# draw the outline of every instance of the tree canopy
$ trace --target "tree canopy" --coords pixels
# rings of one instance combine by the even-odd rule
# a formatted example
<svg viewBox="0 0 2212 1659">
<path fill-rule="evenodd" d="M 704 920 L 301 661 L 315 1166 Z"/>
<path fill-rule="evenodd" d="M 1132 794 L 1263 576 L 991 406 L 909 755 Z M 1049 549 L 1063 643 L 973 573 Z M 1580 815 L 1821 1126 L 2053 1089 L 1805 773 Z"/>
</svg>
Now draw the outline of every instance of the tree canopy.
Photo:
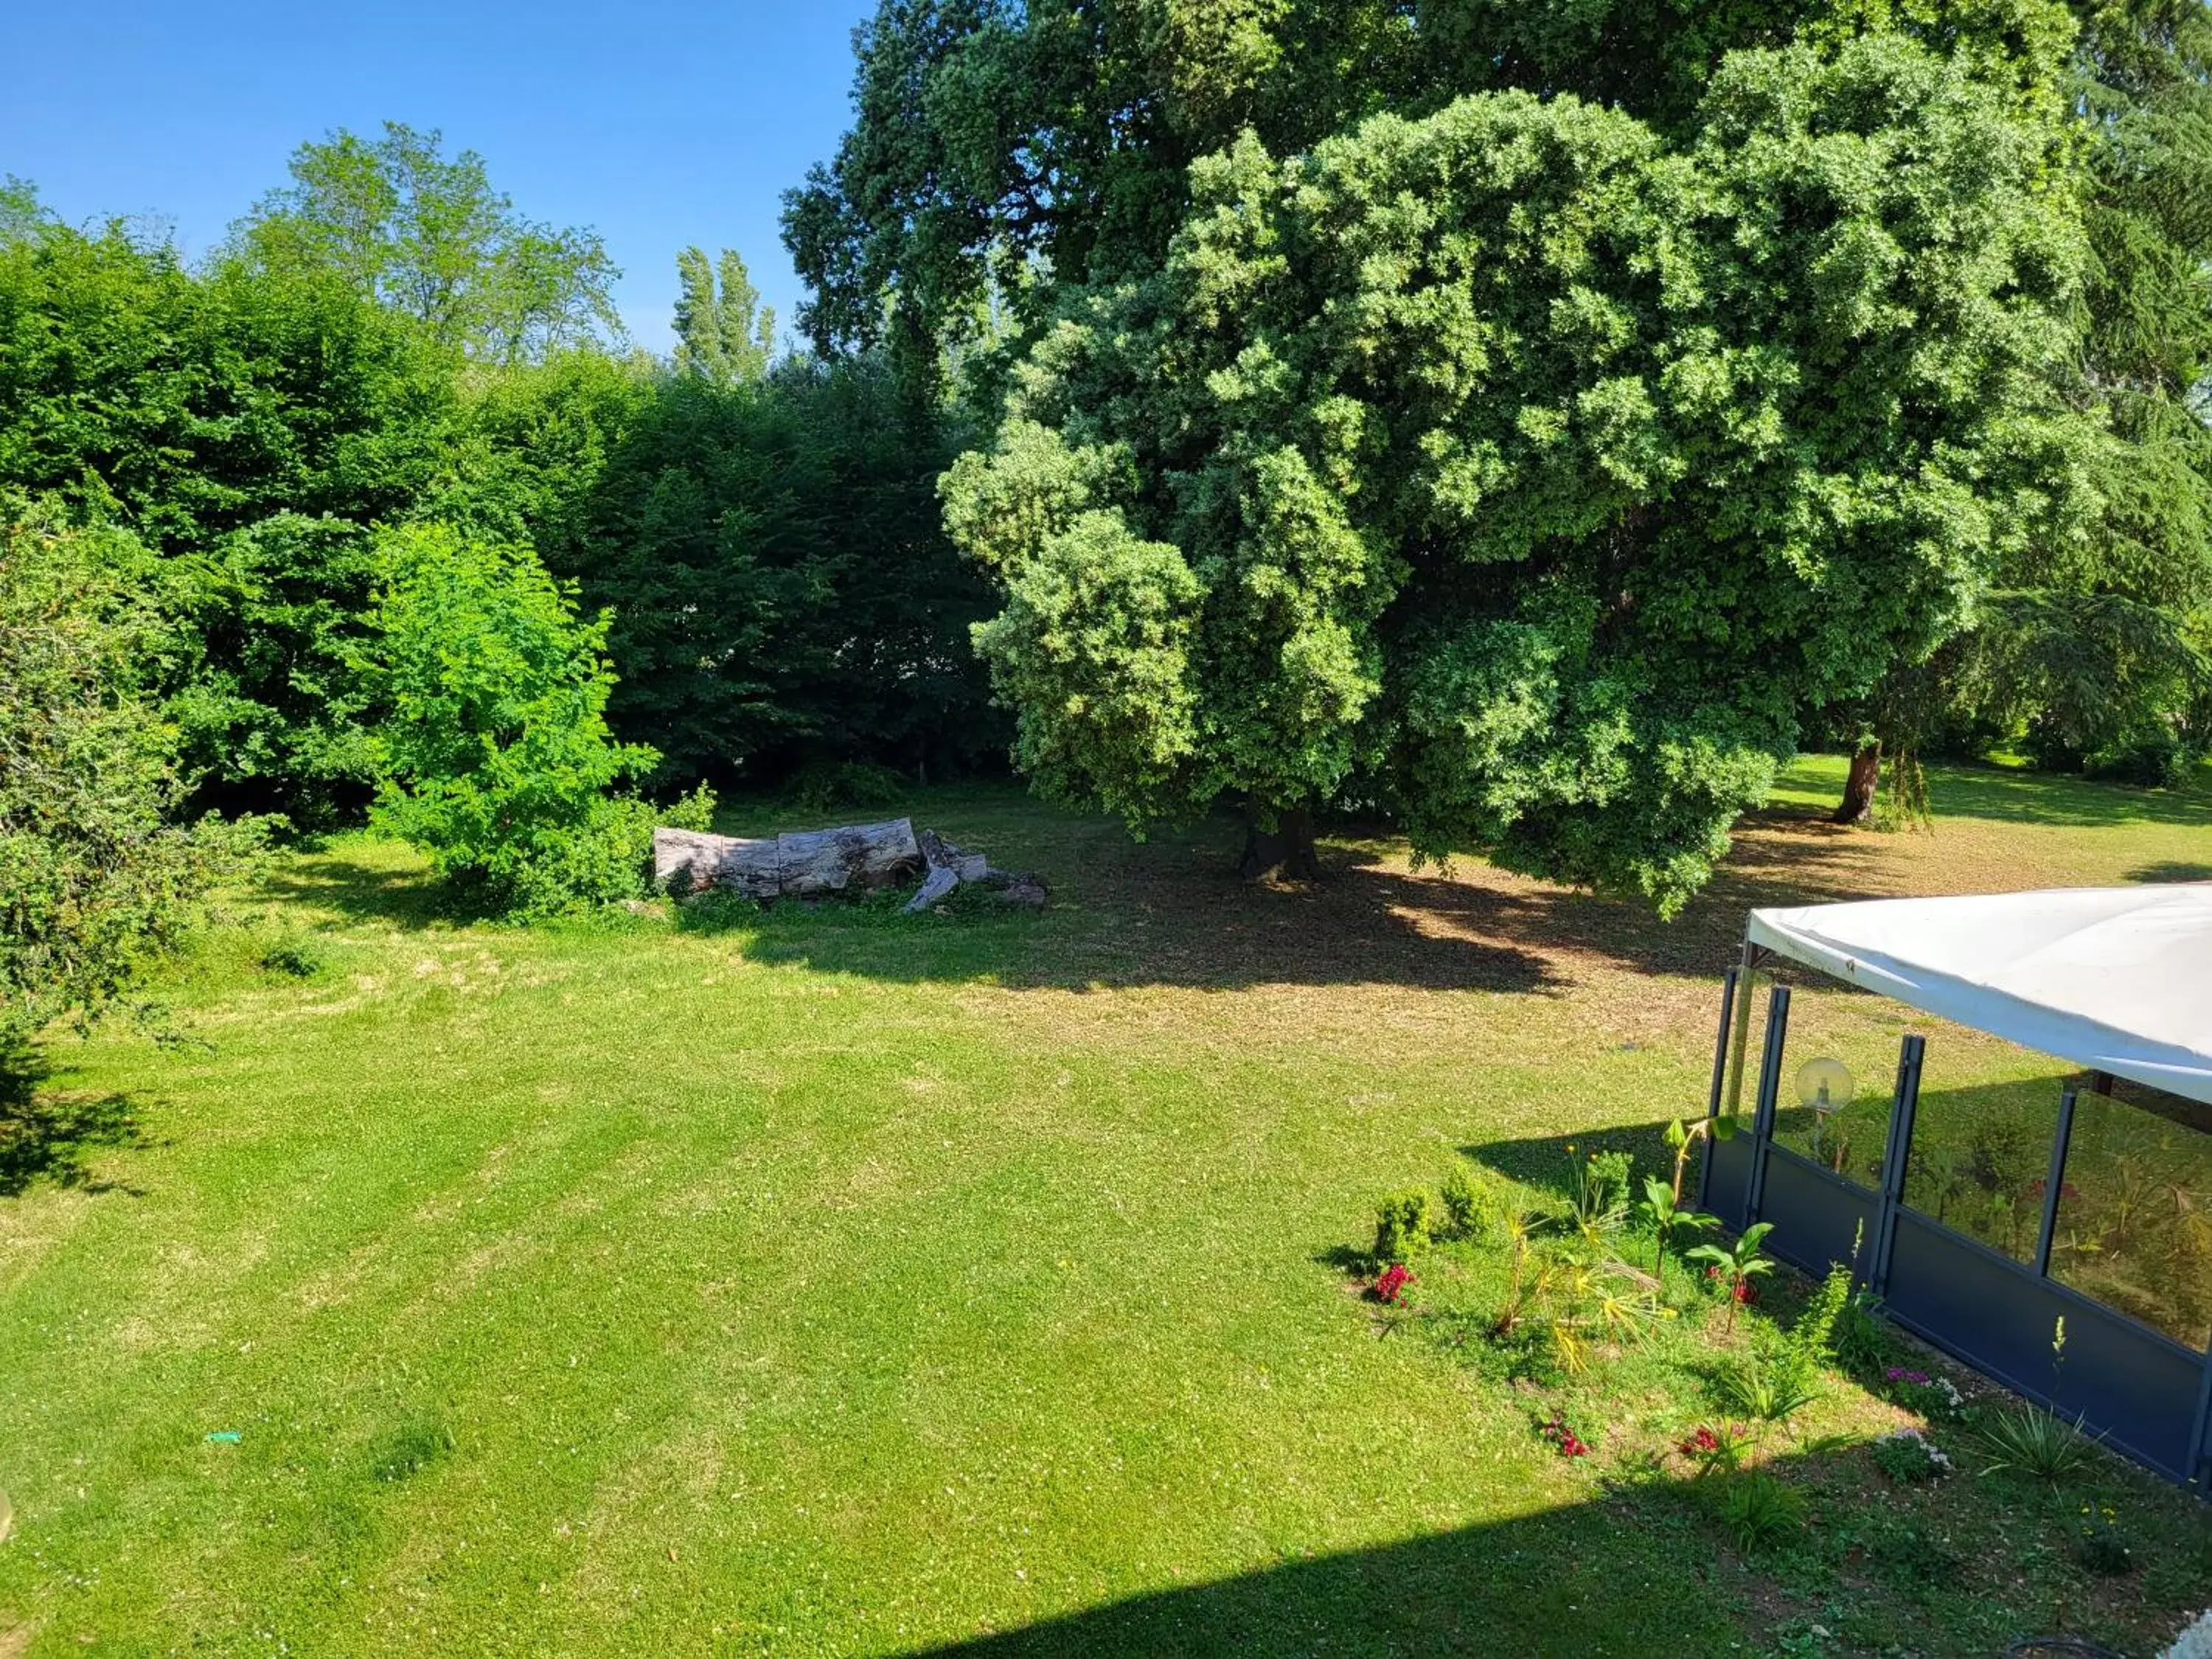
<svg viewBox="0 0 2212 1659">
<path fill-rule="evenodd" d="M 441 134 L 387 121 L 375 139 L 341 130 L 324 142 L 302 144 L 289 163 L 294 183 L 264 198 L 233 237 L 235 257 L 260 270 L 325 271 L 418 323 L 441 344 L 495 362 L 511 362 L 621 333 L 610 287 L 618 274 L 596 232 L 531 222 L 490 184 L 483 159 L 470 149 L 447 159 Z"/>
<path fill-rule="evenodd" d="M 1021 724 L 1020 763 L 1049 790 L 1145 821 L 1245 797 L 1264 817 L 1339 799 L 1385 805 L 1426 854 L 1480 847 L 1538 874 L 1638 890 L 1671 910 L 1701 883 L 1813 708 L 1866 692 L 1893 662 L 1923 657 L 1967 621 L 1992 576 L 2026 550 L 2082 534 L 2077 475 L 2096 428 L 2063 398 L 2084 250 L 2076 198 L 2049 182 L 2063 159 L 2059 51 L 2039 64 L 1933 51 L 1908 33 L 1879 29 L 1722 58 L 1694 109 L 1665 124 L 1565 94 L 1477 93 L 1419 118 L 1382 113 L 1293 156 L 1247 137 L 1190 169 L 1191 202 L 1157 275 L 1066 286 L 1017 365 L 996 442 L 957 462 L 945 485 L 950 527 L 1000 576 L 1007 604 L 977 638 Z"/>
</svg>

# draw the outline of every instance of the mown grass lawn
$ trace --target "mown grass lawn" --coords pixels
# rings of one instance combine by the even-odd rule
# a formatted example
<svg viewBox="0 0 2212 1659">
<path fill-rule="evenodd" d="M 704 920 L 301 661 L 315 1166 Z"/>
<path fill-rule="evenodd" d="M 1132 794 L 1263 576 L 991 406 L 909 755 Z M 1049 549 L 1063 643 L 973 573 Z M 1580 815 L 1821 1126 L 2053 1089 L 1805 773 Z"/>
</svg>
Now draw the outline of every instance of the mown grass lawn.
<svg viewBox="0 0 2212 1659">
<path fill-rule="evenodd" d="M 2212 1592 L 2212 1528 L 2191 1501 L 2118 1471 L 2096 1481 L 2146 1541 L 2146 1565 L 2125 1581 L 2086 1581 L 2065 1555 L 2065 1496 L 2020 1492 L 1976 1508 L 1964 1583 L 1918 1587 L 1858 1571 L 1847 1542 L 1782 1565 L 1743 1560 L 1685 1504 L 1614 1486 L 1547 1448 L 1514 1390 L 1421 1340 L 1381 1339 L 1332 1257 L 1366 1237 L 1379 1193 L 1435 1178 L 1472 1147 L 1525 1151 L 1701 1107 L 1717 987 L 1747 904 L 1850 895 L 2212 876 L 2212 797 L 2149 794 L 1978 769 L 1936 774 L 1936 834 L 1883 836 L 1821 825 L 1841 765 L 1808 760 L 1706 897 L 1674 925 L 1472 865 L 1413 874 L 1389 843 L 1337 841 L 1322 889 L 1254 890 L 1228 877 L 1229 825 L 1133 845 L 1113 825 L 1050 812 L 1010 789 L 924 792 L 903 810 L 1055 885 L 1044 915 L 894 919 L 829 907 L 723 921 L 625 916 L 539 932 L 445 923 L 410 854 L 354 840 L 276 866 L 160 992 L 190 1046 L 163 1048 L 125 1025 L 51 1045 L 52 1078 L 0 1138 L 0 1483 L 14 1499 L 15 1536 L 0 1548 L 0 1653 L 918 1653 L 969 1642 L 1010 1653 L 1636 1655 L 1831 1650 L 1980 1653 L 2060 1618 L 2142 1644 Z M 307 979 L 260 963 L 287 941 L 325 964 Z"/>
</svg>

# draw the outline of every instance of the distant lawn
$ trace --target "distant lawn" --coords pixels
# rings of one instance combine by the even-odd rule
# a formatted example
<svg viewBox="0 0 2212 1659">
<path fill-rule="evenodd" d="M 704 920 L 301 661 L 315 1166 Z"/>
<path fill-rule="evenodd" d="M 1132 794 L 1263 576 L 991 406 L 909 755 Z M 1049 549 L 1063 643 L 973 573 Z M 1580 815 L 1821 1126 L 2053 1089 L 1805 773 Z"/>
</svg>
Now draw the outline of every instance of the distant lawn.
<svg viewBox="0 0 2212 1659">
<path fill-rule="evenodd" d="M 1230 878 L 1231 825 L 1132 844 L 1115 825 L 1051 812 L 1009 787 L 925 791 L 902 810 L 1054 885 L 1046 915 L 902 918 L 831 905 L 723 921 L 624 915 L 537 932 L 447 924 L 406 850 L 354 839 L 279 864 L 160 992 L 188 1045 L 165 1048 L 121 1023 L 85 1044 L 57 1038 L 37 1104 L 0 1108 L 0 1482 L 15 1501 L 15 1536 L 0 1548 L 0 1654 L 914 1654 L 969 1642 L 988 1654 L 1707 1655 L 1841 1651 L 1986 1654 L 2063 1616 L 2141 1652 L 2212 1586 L 2212 1524 L 2191 1500 L 2115 1469 L 2059 1496 L 1958 1480 L 1957 1575 L 1927 1583 L 1867 1567 L 1863 1514 L 1836 1496 L 1796 1555 L 1747 1563 L 1680 1500 L 1561 1461 L 1531 1431 L 1529 1400 L 1424 1340 L 1378 1337 L 1334 1261 L 1368 1236 L 1378 1194 L 1436 1178 L 1467 1154 L 1540 1178 L 1565 1138 L 1646 1128 L 1702 1106 L 1717 989 L 1749 904 L 1873 894 L 2212 876 L 2212 799 L 2066 783 L 1990 768 L 1936 770 L 1933 836 L 1841 830 L 1817 821 L 1841 792 L 1840 760 L 1805 760 L 1710 893 L 1678 924 L 1468 864 L 1413 875 L 1393 844 L 1340 837 L 1318 890 L 1254 890 Z M 2088 1578 L 2068 1551 L 2075 1498 L 2121 1506 L 2148 1560 L 2124 1581 Z M 1847 1389 L 1826 1409 L 1848 1437 L 1889 1411 Z M 1847 1458 L 1842 1444 L 1801 1452 L 1813 1490 Z M 745 806 L 732 828 L 799 820 Z"/>
</svg>

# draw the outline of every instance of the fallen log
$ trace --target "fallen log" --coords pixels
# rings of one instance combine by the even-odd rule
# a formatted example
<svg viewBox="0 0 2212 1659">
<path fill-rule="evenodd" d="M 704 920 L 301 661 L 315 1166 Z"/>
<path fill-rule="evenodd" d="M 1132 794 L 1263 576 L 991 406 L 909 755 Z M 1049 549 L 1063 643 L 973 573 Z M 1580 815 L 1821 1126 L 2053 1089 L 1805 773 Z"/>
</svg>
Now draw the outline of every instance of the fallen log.
<svg viewBox="0 0 2212 1659">
<path fill-rule="evenodd" d="M 738 838 L 665 828 L 655 829 L 653 842 L 655 885 L 680 895 L 720 886 L 752 898 L 809 897 L 901 884 L 923 871 L 924 861 L 910 821 L 903 818 L 880 823 L 783 834 L 773 838 Z"/>
</svg>

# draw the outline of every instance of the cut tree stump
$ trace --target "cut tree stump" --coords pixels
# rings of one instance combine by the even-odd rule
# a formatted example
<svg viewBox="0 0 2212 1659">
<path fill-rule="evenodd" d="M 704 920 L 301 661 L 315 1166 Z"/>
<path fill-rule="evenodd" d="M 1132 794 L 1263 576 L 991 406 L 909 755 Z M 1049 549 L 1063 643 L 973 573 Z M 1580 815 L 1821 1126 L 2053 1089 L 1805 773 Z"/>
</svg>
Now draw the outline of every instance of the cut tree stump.
<svg viewBox="0 0 2212 1659">
<path fill-rule="evenodd" d="M 752 898 L 813 897 L 853 890 L 871 890 L 901 884 L 923 871 L 923 860 L 910 821 L 901 819 L 879 823 L 781 835 L 772 839 L 744 839 L 665 828 L 653 832 L 655 884 L 681 895 L 719 885 Z"/>
<path fill-rule="evenodd" d="M 975 884 L 991 890 L 1002 902 L 1024 908 L 1042 908 L 1048 898 L 1048 890 L 1042 878 L 1030 872 L 1010 872 L 994 869 L 982 854 L 968 853 L 944 839 L 934 831 L 924 830 L 917 839 L 927 871 L 923 885 L 904 908 L 906 914 L 916 914 L 933 907 L 963 884 Z"/>
</svg>

